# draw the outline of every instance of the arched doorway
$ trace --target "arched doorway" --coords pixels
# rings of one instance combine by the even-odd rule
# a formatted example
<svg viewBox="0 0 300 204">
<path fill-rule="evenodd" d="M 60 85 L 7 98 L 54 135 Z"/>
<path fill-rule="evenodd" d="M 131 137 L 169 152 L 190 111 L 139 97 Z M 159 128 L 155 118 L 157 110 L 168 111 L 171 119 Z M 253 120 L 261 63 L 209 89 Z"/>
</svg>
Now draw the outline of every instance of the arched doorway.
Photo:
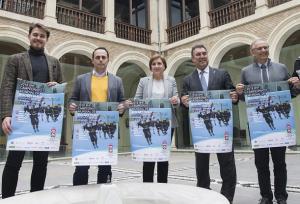
<svg viewBox="0 0 300 204">
<path fill-rule="evenodd" d="M 250 45 L 243 45 L 231 49 L 224 55 L 220 63 L 219 67 L 227 70 L 230 75 L 234 85 L 240 82 L 241 69 L 246 66 L 252 63 L 253 59 L 250 53 Z M 247 136 L 248 134 L 248 129 L 247 116 L 245 111 L 246 107 L 244 102 L 241 102 L 237 105 L 233 105 L 233 141 L 235 147 L 248 147 L 250 143 Z"/>
<path fill-rule="evenodd" d="M 130 62 L 126 62 L 121 65 L 117 71 L 116 75 L 120 77 L 122 80 L 124 88 L 124 95 L 125 99 L 127 99 L 134 98 L 138 84 L 141 78 L 146 76 L 146 74 L 141 67 L 140 68 L 137 64 Z M 120 132 L 119 152 L 120 151 L 130 151 L 129 122 L 129 118 L 128 111 L 126 111 L 126 112 L 120 120 L 119 126 Z"/>
<path fill-rule="evenodd" d="M 63 76 L 64 76 L 64 81 L 68 83 L 67 84 L 65 92 L 65 108 L 63 126 L 62 134 L 61 143 L 63 146 L 68 145 L 69 150 L 71 148 L 72 124 L 72 118 L 68 112 L 68 101 L 71 96 L 74 83 L 75 80 L 77 76 L 91 71 L 92 70 L 92 66 L 91 59 L 84 55 L 79 54 L 70 52 L 72 53 L 67 53 L 62 56 L 59 60 L 61 64 Z"/>
<path fill-rule="evenodd" d="M 298 30 L 295 32 L 290 36 L 288 38 L 285 42 L 280 52 L 279 62 L 285 64 L 288 68 L 290 73 L 294 72 L 293 71 L 293 69 L 294 63 L 297 57 L 300 56 L 300 30 Z"/>
<path fill-rule="evenodd" d="M 176 116 L 177 116 L 179 126 L 178 127 L 175 134 L 176 138 L 175 139 L 175 143 L 177 148 L 183 148 L 190 147 L 192 144 L 190 129 L 189 124 L 189 115 L 188 109 L 182 106 L 181 106 L 179 107 L 178 107 L 176 112 L 177 112 Z M 185 76 L 189 75 L 191 73 L 195 70 L 195 66 L 193 64 L 191 60 L 187 60 L 179 65 L 175 73 L 174 77 L 176 81 L 179 96 L 181 96 L 182 83 Z"/>
<path fill-rule="evenodd" d="M 10 42 L 0 41 L 0 84 L 2 84 L 2 80 L 4 72 L 5 66 L 9 57 L 14 54 L 20 53 L 26 51 L 26 49 L 22 46 L 18 44 Z M 0 145 L 2 145 L 6 144 L 6 137 L 1 137 L 3 136 L 2 127 L 0 130 Z"/>
<path fill-rule="evenodd" d="M 15 53 L 20 53 L 25 51 L 27 50 L 23 47 L 17 44 L 9 42 L 1 41 L 0 42 L 0 82 L 2 82 L 2 79 L 4 71 L 5 65 L 10 55 L 17 54 Z"/>
<path fill-rule="evenodd" d="M 285 64 L 288 68 L 290 74 L 292 74 L 294 70 L 294 63 L 296 59 L 300 56 L 300 30 L 296 31 L 290 35 L 284 43 L 280 52 L 279 62 Z M 293 99 L 293 103 L 295 119 L 296 124 L 299 124 L 300 120 L 300 108 L 299 95 L 298 97 Z M 300 127 L 296 125 L 297 145 L 299 145 L 300 143 Z"/>
</svg>

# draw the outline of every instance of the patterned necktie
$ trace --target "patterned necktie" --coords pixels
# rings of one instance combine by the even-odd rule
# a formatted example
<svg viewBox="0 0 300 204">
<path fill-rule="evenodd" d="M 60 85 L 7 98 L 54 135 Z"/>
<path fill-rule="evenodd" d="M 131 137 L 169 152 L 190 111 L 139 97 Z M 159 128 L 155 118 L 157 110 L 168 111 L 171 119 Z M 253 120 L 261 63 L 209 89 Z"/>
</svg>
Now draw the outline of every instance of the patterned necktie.
<svg viewBox="0 0 300 204">
<path fill-rule="evenodd" d="M 200 73 L 200 79 L 203 91 L 207 91 L 207 85 L 204 75 L 204 73 L 206 72 L 202 71 Z"/>
<path fill-rule="evenodd" d="M 267 69 L 265 65 L 263 64 L 261 65 L 262 75 L 263 83 L 267 83 L 269 81 L 267 73 Z"/>
</svg>

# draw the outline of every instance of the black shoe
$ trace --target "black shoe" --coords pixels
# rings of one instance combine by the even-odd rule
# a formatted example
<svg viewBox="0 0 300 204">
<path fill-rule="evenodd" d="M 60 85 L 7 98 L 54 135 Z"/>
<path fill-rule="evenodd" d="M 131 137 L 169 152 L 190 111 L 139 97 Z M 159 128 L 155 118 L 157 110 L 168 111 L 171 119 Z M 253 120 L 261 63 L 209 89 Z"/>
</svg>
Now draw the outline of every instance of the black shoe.
<svg viewBox="0 0 300 204">
<path fill-rule="evenodd" d="M 272 200 L 271 200 L 268 198 L 262 197 L 259 202 L 259 204 L 273 204 Z"/>
<path fill-rule="evenodd" d="M 287 201 L 284 199 L 277 199 L 277 204 L 287 204 Z"/>
</svg>

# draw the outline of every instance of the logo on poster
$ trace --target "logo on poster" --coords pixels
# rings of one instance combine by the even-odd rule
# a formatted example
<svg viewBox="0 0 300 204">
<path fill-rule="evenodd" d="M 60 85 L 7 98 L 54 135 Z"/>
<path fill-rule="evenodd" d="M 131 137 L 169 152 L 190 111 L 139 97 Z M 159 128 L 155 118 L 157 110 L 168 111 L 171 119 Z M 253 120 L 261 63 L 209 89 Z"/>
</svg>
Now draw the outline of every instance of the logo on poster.
<svg viewBox="0 0 300 204">
<path fill-rule="evenodd" d="M 162 143 L 162 148 L 163 150 L 167 150 L 167 141 L 165 139 Z"/>
<path fill-rule="evenodd" d="M 291 128 L 291 126 L 288 122 L 287 126 L 287 130 L 288 136 L 291 136 L 291 131 L 292 133 Z"/>
<path fill-rule="evenodd" d="M 225 131 L 224 134 L 224 139 L 225 141 L 229 140 L 229 136 L 227 131 Z"/>
<path fill-rule="evenodd" d="M 51 130 L 50 134 L 51 138 L 55 138 L 56 136 L 56 128 L 52 127 L 54 128 L 51 128 Z"/>
<path fill-rule="evenodd" d="M 113 153 L 113 146 L 114 145 L 110 144 L 108 146 L 108 151 L 109 153 Z"/>
</svg>

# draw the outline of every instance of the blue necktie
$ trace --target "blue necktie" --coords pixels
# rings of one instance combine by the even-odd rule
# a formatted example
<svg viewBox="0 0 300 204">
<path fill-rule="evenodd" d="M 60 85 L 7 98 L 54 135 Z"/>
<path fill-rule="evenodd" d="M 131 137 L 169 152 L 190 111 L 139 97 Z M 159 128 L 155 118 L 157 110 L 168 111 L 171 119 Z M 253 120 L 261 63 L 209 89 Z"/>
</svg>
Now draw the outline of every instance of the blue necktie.
<svg viewBox="0 0 300 204">
<path fill-rule="evenodd" d="M 204 71 L 201 71 L 200 74 L 200 79 L 203 91 L 207 91 L 207 85 L 204 75 Z"/>
<path fill-rule="evenodd" d="M 263 64 L 261 65 L 262 75 L 263 83 L 267 83 L 269 81 L 267 73 L 267 69 L 265 65 Z"/>
</svg>

